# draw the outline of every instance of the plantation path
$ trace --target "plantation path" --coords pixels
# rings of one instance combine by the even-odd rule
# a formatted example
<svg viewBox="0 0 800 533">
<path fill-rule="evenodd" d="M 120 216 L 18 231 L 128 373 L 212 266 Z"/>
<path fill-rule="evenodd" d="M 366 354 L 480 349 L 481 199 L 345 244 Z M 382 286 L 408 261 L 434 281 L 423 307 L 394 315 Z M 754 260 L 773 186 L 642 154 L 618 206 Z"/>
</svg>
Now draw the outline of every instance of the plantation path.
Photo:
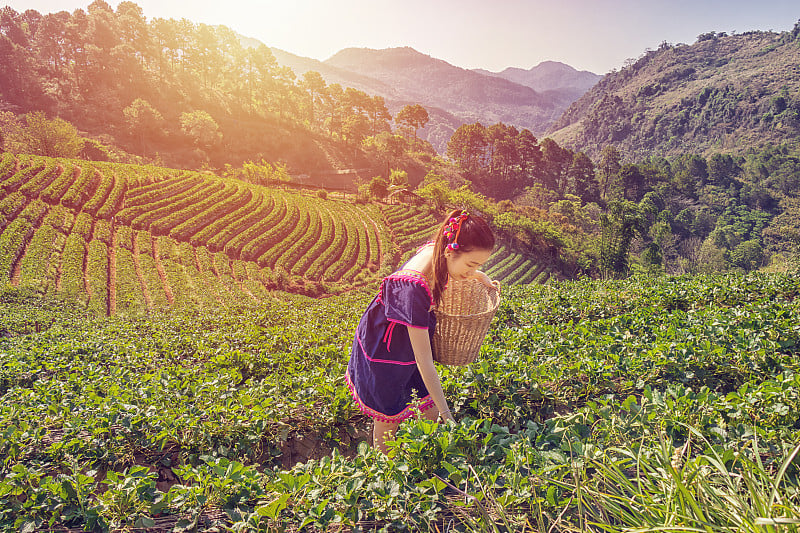
<svg viewBox="0 0 800 533">
<path fill-rule="evenodd" d="M 197 247 L 192 247 L 195 265 L 196 268 L 199 273 L 203 283 L 209 292 L 213 295 L 215 299 L 219 304 L 224 306 L 224 303 L 218 292 L 215 288 L 206 278 L 206 274 L 204 271 L 197 252 Z"/>
<path fill-rule="evenodd" d="M 140 251 L 139 248 L 138 237 L 133 239 L 132 253 L 135 271 L 140 284 L 145 301 L 148 309 L 153 309 L 153 304 L 150 292 L 143 275 L 139 258 Z"/>
<path fill-rule="evenodd" d="M 377 223 L 371 216 L 367 215 L 374 228 L 376 236 L 378 247 L 378 264 L 376 265 L 379 269 L 383 262 L 384 255 L 383 248 L 381 238 L 381 234 Z"/>
<path fill-rule="evenodd" d="M 111 241 L 108 250 L 107 274 L 108 286 L 107 314 L 112 317 L 116 312 L 117 297 L 116 293 L 117 279 L 117 263 L 116 259 L 117 237 L 117 232 L 113 217 L 111 220 Z"/>
<path fill-rule="evenodd" d="M 170 305 L 174 305 L 174 296 L 171 288 L 168 282 L 165 270 L 159 256 L 158 245 L 158 237 L 154 236 L 151 236 L 151 241 L 152 253 L 157 272 L 164 288 L 167 299 Z"/>
<path fill-rule="evenodd" d="M 93 238 L 96 224 L 96 220 L 92 216 L 91 221 L 91 226 L 89 230 L 87 238 L 83 244 L 84 250 L 82 267 L 84 288 L 89 300 L 91 300 L 92 295 L 90 283 L 88 263 L 89 255 L 87 244 Z"/>
<path fill-rule="evenodd" d="M 216 263 L 217 254 L 212 254 L 210 260 L 211 258 L 211 266 L 212 272 L 220 286 L 227 290 L 231 294 L 233 293 L 232 288 L 225 281 Z"/>
<path fill-rule="evenodd" d="M 13 287 L 17 287 L 19 285 L 21 274 L 21 269 L 22 261 L 26 254 L 29 246 L 35 233 L 41 226 L 44 216 L 43 216 L 31 225 L 24 238 L 21 249 L 17 256 L 12 263 L 11 270 L 11 275 L 10 282 Z"/>
<path fill-rule="evenodd" d="M 541 264 L 539 265 L 538 265 L 535 271 L 532 275 L 530 279 L 532 281 L 536 280 L 543 271 L 545 270 L 546 266 L 545 264 Z"/>
<path fill-rule="evenodd" d="M 229 267 L 231 271 L 231 276 L 234 281 L 239 289 L 246 294 L 253 300 L 258 303 L 262 303 L 262 301 L 258 298 L 243 284 L 243 280 L 239 279 L 233 266 L 229 264 Z"/>
<path fill-rule="evenodd" d="M 64 250 L 63 246 L 59 253 L 59 257 L 58 264 L 56 271 L 55 288 L 57 292 L 62 292 L 62 283 L 63 261 L 63 254 Z M 72 223 L 67 231 L 65 231 L 65 235 L 67 236 L 72 233 L 75 223 L 76 217 L 72 217 Z"/>
</svg>

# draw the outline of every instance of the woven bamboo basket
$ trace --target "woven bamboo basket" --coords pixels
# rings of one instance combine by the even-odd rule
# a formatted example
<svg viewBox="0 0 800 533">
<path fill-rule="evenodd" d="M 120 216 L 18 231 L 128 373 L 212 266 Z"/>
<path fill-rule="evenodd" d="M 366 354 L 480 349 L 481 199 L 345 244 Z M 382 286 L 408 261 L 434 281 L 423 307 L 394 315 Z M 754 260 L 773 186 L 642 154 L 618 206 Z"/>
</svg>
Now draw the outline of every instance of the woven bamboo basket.
<svg viewBox="0 0 800 533">
<path fill-rule="evenodd" d="M 442 294 L 441 302 L 435 310 L 437 322 L 433 339 L 433 359 L 445 365 L 458 366 L 469 364 L 477 359 L 480 348 L 499 305 L 500 297 L 500 286 L 497 281 L 493 282 L 496 289 L 490 289 L 482 283 L 476 280 L 456 281 L 451 279 Z"/>
</svg>

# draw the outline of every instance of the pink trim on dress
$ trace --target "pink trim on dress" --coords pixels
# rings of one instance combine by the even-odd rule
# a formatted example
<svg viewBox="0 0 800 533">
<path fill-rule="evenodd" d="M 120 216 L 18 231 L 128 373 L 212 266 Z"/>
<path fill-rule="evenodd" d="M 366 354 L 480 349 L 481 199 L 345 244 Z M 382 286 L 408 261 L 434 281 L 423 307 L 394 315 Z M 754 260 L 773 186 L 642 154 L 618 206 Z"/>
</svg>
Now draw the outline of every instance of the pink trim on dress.
<svg viewBox="0 0 800 533">
<path fill-rule="evenodd" d="M 412 269 L 401 269 L 396 272 L 388 276 L 384 280 L 391 278 L 414 282 L 422 285 L 425 289 L 430 299 L 432 306 L 434 303 L 433 296 L 425 276 L 422 272 Z M 412 272 L 417 275 L 400 274 L 403 272 Z M 382 296 L 382 292 L 379 296 Z"/>
<path fill-rule="evenodd" d="M 415 365 L 416 361 L 403 362 L 399 361 L 379 359 L 370 357 L 367 353 L 362 344 L 360 338 L 357 338 L 360 347 L 366 359 L 373 362 L 400 365 L 402 366 Z"/>
<path fill-rule="evenodd" d="M 362 413 L 374 419 L 385 422 L 392 423 L 399 423 L 415 414 L 413 410 L 416 406 L 409 405 L 396 415 L 390 416 L 379 412 L 365 405 L 358 395 L 350 378 L 348 369 L 345 375 L 346 382 L 354 400 L 359 407 Z M 429 394 L 419 400 L 424 403 L 421 403 L 418 408 L 420 412 L 426 411 L 435 405 Z"/>
</svg>

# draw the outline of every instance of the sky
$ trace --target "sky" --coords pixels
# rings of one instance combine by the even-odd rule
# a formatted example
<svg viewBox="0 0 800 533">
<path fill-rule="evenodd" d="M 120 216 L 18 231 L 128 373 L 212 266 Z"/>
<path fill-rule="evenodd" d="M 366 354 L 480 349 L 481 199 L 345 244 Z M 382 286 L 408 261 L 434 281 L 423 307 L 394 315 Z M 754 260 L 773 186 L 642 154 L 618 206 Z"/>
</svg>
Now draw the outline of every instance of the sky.
<svg viewBox="0 0 800 533">
<path fill-rule="evenodd" d="M 463 68 L 482 68 L 498 72 L 508 67 L 531 68 L 543 61 L 560 61 L 577 69 L 602 74 L 622 67 L 627 59 L 634 59 L 665 41 L 671 44 L 695 42 L 698 35 L 711 31 L 737 33 L 753 30 L 785 31 L 793 28 L 800 18 L 800 1 L 794 0 L 264 0 L 134 0 L 149 21 L 155 18 L 185 18 L 195 23 L 222 24 L 245 36 L 255 38 L 271 46 L 302 56 L 323 60 L 348 47 L 383 48 L 409 46 L 423 53 Z M 89 7 L 90 0 L 6 0 L 5 4 L 20 12 L 30 8 L 46 13 Z M 119 0 L 106 0 L 115 9 Z"/>
</svg>

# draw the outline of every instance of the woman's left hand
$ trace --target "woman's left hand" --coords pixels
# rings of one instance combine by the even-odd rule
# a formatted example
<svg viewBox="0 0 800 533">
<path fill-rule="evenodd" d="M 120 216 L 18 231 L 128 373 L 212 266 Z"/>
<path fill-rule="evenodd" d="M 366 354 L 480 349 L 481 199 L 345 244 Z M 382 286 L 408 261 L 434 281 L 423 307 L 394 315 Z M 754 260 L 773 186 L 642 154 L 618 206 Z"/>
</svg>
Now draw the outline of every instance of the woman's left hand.
<svg viewBox="0 0 800 533">
<path fill-rule="evenodd" d="M 499 285 L 497 285 L 484 273 L 480 271 L 476 271 L 472 278 L 484 284 L 488 288 L 495 290 L 499 290 Z"/>
</svg>

